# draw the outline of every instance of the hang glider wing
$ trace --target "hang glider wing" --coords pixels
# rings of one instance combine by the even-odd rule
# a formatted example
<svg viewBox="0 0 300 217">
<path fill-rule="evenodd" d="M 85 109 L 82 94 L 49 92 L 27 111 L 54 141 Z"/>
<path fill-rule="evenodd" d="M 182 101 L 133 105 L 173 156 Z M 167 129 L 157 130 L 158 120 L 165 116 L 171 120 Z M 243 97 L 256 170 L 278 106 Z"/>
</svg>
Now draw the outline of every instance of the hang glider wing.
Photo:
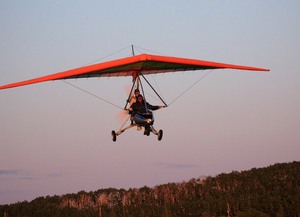
<svg viewBox="0 0 300 217">
<path fill-rule="evenodd" d="M 135 73 L 142 73 L 143 75 L 161 73 L 181 71 L 201 70 L 212 69 L 232 69 L 256 71 L 269 71 L 269 69 L 259 68 L 247 66 L 236 65 L 192 59 L 173 57 L 152 55 L 148 54 L 142 54 L 140 55 L 134 56 L 115 60 L 78 68 L 57 73 L 24 81 L 14 83 L 1 86 L 0 85 L 0 89 L 4 89 L 27 85 L 37 83 L 54 80 L 74 79 L 79 78 L 102 77 L 135 76 Z"/>
</svg>

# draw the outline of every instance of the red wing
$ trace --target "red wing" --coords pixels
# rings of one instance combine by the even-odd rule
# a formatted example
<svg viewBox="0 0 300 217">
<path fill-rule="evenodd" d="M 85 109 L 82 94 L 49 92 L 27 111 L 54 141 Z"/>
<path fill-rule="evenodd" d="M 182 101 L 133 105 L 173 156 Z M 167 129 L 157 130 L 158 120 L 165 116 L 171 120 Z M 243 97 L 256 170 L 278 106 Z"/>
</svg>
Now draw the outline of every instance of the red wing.
<svg viewBox="0 0 300 217">
<path fill-rule="evenodd" d="M 240 70 L 263 71 L 269 71 L 269 69 L 260 68 L 220 63 L 207 61 L 190 59 L 173 57 L 161 56 L 145 54 L 140 55 L 134 56 L 92 65 L 61 72 L 54 74 L 36 78 L 29 80 L 19 82 L 0 86 L 0 90 L 1 89 L 11 88 L 26 85 L 42 82 L 53 80 L 79 78 L 102 77 L 134 76 L 135 72 L 141 72 L 143 75 L 150 74 L 162 73 L 180 71 L 202 70 L 211 69 L 236 69 Z"/>
</svg>

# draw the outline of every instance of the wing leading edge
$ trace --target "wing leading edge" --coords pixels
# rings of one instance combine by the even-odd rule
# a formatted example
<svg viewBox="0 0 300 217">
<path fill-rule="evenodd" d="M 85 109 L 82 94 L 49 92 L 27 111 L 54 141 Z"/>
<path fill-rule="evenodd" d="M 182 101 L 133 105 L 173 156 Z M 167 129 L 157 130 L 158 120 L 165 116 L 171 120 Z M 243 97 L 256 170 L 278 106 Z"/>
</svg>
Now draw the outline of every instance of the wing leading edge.
<svg viewBox="0 0 300 217">
<path fill-rule="evenodd" d="M 132 76 L 136 73 L 140 72 L 145 75 L 150 74 L 163 73 L 181 71 L 203 70 L 210 69 L 235 69 L 239 70 L 262 71 L 269 71 L 269 69 L 260 68 L 254 67 L 229 64 L 199 60 L 183 58 L 163 56 L 152 55 L 148 54 L 142 54 L 140 55 L 134 56 L 115 60 L 96 64 L 65 71 L 24 81 L 14 83 L 1 86 L 0 85 L 0 89 L 4 89 L 17 87 L 32 84 L 54 80 L 67 79 L 83 78 L 98 77 L 109 77 Z"/>
</svg>

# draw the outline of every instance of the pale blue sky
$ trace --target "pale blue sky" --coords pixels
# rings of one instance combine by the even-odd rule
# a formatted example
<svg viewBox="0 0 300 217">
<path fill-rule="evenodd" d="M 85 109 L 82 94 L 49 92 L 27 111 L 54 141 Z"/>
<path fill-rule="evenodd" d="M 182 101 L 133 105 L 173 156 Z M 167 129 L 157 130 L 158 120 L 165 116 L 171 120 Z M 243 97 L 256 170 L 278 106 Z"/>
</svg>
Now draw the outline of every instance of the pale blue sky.
<svg viewBox="0 0 300 217">
<path fill-rule="evenodd" d="M 39 196 L 73 193 L 83 190 L 90 191 L 108 187 L 123 188 L 150 186 L 171 182 L 178 182 L 205 175 L 214 175 L 225 172 L 246 170 L 256 167 L 263 167 L 279 162 L 299 161 L 300 151 L 300 75 L 299 71 L 300 43 L 300 1 L 225 1 L 162 1 L 85 1 L 81 0 L 41 1 L 14 1 L 0 0 L 0 85 L 45 75 L 82 66 L 87 64 L 131 55 L 130 45 L 136 45 L 136 53 L 145 52 L 190 58 L 269 68 L 271 73 L 252 72 L 233 70 L 213 70 L 187 93 L 165 109 L 155 112 L 155 128 L 164 130 L 164 139 L 159 142 L 155 136 L 145 137 L 134 129 L 118 137 L 117 143 L 112 143 L 110 133 L 122 126 L 117 117 L 119 109 L 80 91 L 61 81 L 49 82 L 0 91 L 0 204 L 34 199 Z M 126 99 L 126 91 L 132 82 L 130 78 L 77 79 L 71 83 L 123 107 Z M 168 104 L 196 81 L 204 76 L 206 72 L 187 72 L 152 76 L 148 79 L 156 85 Z M 150 103 L 157 104 L 157 100 L 149 98 Z M 122 49 L 118 54 L 103 58 Z"/>
</svg>

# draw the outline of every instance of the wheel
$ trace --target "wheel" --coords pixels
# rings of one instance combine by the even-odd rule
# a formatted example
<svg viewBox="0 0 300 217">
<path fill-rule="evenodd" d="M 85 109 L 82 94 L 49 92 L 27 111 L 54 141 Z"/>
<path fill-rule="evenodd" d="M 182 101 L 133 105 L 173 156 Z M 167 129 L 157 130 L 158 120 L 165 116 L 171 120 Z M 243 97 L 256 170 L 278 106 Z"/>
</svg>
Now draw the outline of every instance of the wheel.
<svg viewBox="0 0 300 217">
<path fill-rule="evenodd" d="M 116 136 L 117 138 L 116 132 L 114 130 L 111 132 L 112 138 L 112 139 L 115 143 L 116 139 Z"/>
<path fill-rule="evenodd" d="M 151 131 L 150 128 L 149 124 L 148 126 L 147 124 L 145 127 L 144 135 L 149 136 Z"/>
<path fill-rule="evenodd" d="M 159 130 L 158 135 L 158 139 L 160 142 L 163 136 L 163 130 Z"/>
</svg>

